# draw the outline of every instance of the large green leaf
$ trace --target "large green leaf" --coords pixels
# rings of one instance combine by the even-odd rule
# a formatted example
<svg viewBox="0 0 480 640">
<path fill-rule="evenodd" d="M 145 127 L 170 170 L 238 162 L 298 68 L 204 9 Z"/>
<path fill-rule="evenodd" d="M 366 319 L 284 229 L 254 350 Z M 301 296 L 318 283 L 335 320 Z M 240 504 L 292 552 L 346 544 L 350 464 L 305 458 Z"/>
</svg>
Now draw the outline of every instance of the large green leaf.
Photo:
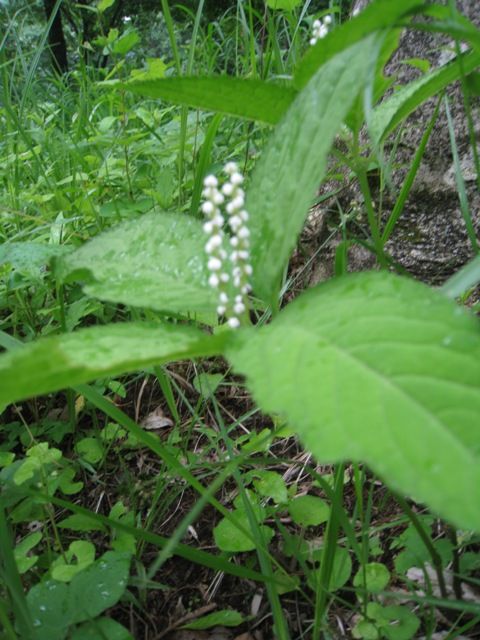
<svg viewBox="0 0 480 640">
<path fill-rule="evenodd" d="M 394 130 L 396 126 L 428 99 L 437 94 L 453 82 L 459 79 L 463 73 L 468 74 L 480 65 L 480 53 L 476 52 L 463 54 L 461 63 L 456 59 L 447 65 L 436 70 L 403 87 L 397 91 L 389 98 L 383 102 L 374 110 L 372 120 L 370 124 L 370 131 L 374 141 L 378 143 Z"/>
<path fill-rule="evenodd" d="M 256 79 L 246 79 L 227 76 L 199 77 L 152 78 L 148 79 L 144 74 L 141 79 L 133 79 L 120 86 L 140 95 L 153 98 L 160 98 L 178 104 L 182 104 L 201 109 L 223 113 L 272 124 L 276 124 L 294 99 L 297 93 L 291 86 L 276 84 Z"/>
<path fill-rule="evenodd" d="M 304 443 L 320 461 L 356 460 L 365 462 L 394 488 L 430 505 L 436 512 L 464 528 L 480 529 L 480 334 L 478 321 L 440 294 L 419 283 L 381 272 L 346 276 L 318 287 L 302 295 L 268 326 L 256 332 L 242 332 L 232 335 L 227 354 L 237 371 L 244 374 L 261 408 L 265 411 L 281 415 L 297 429 Z"/>
<path fill-rule="evenodd" d="M 0 355 L 0 405 L 84 383 L 99 378 L 127 372 L 163 362 L 221 352 L 221 337 L 208 336 L 193 328 L 163 324 L 145 323 L 124 323 L 83 329 L 74 333 L 45 338 Z"/>
<path fill-rule="evenodd" d="M 94 618 L 107 609 L 115 605 L 126 590 L 131 560 L 131 554 L 124 552 L 108 551 L 98 560 L 76 575 L 70 584 L 70 598 L 73 622 L 78 623 Z"/>
<path fill-rule="evenodd" d="M 62 640 L 66 637 L 68 629 L 72 621 L 72 615 L 69 598 L 69 585 L 50 579 L 37 584 L 31 588 L 27 596 L 28 607 L 30 611 L 35 629 L 34 628 L 33 640 Z"/>
<path fill-rule="evenodd" d="M 60 277 L 68 280 L 79 279 L 85 282 L 84 289 L 87 294 L 106 300 L 173 312 L 206 312 L 215 310 L 217 299 L 215 292 L 207 285 L 208 274 L 204 249 L 205 239 L 201 222 L 186 215 L 162 213 L 154 213 L 135 218 L 101 234 L 61 260 L 58 271 Z"/>
<path fill-rule="evenodd" d="M 133 638 L 127 629 L 111 618 L 103 617 L 90 622 L 85 623 L 76 629 L 71 636 L 71 640 L 104 640 L 108 637 L 108 640 L 133 640 Z"/>
<path fill-rule="evenodd" d="M 269 302 L 275 300 L 281 274 L 295 244 L 312 200 L 325 171 L 327 155 L 337 131 L 364 84 L 371 65 L 376 65 L 373 54 L 380 42 L 373 36 L 336 55 L 316 73 L 305 88 L 298 96 L 273 134 L 254 171 L 247 198 L 247 207 L 251 215 L 252 259 L 256 292 Z"/>
<path fill-rule="evenodd" d="M 44 244 L 37 242 L 13 242 L 0 245 L 0 265 L 10 264 L 13 269 L 27 275 L 36 276 L 40 276 L 53 257 L 56 257 L 68 251 L 67 247 L 60 245 Z"/>
<path fill-rule="evenodd" d="M 69 585 L 50 579 L 40 583 L 31 588 L 27 596 L 27 601 L 35 629 L 32 640 L 63 640 L 67 633 L 69 627 L 73 624 L 94 618 L 106 609 L 116 604 L 126 589 L 131 559 L 130 554 L 110 551 L 104 554 L 95 562 L 75 576 Z"/>
<path fill-rule="evenodd" d="M 299 64 L 294 76 L 294 85 L 298 88 L 303 88 L 316 72 L 320 65 L 324 64 L 333 57 L 344 50 L 365 38 L 376 31 L 390 28 L 394 26 L 403 18 L 423 8 L 426 4 L 420 0 L 404 0 L 397 2 L 390 0 L 377 0 L 364 9 L 358 16 L 331 31 L 327 37 L 318 41 L 316 45 L 309 49 Z"/>
</svg>

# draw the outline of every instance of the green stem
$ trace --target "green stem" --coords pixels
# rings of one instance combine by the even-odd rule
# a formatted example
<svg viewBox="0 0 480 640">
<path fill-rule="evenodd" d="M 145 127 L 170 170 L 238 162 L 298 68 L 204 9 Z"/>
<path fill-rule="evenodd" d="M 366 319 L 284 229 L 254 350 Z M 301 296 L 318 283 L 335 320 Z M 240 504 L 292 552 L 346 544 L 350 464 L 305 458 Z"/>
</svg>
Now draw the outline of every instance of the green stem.
<svg viewBox="0 0 480 640">
<path fill-rule="evenodd" d="M 61 329 L 63 333 L 67 333 L 64 288 L 57 280 L 56 287 L 56 295 L 59 306 L 59 316 Z M 75 429 L 76 421 L 75 392 L 71 389 L 67 389 L 66 394 L 69 422 L 70 427 L 72 431 Z"/>
<path fill-rule="evenodd" d="M 174 26 L 170 11 L 169 6 L 168 0 L 161 0 L 162 9 L 164 16 L 168 33 L 173 56 L 174 60 L 175 68 L 178 75 L 181 75 L 181 63 L 178 49 L 175 37 Z"/>
<path fill-rule="evenodd" d="M 419 519 L 405 499 L 401 496 L 397 494 L 394 494 L 396 499 L 407 516 L 418 534 L 430 555 L 432 561 L 432 565 L 436 573 L 440 592 L 443 598 L 448 599 L 448 594 L 443 573 L 442 561 L 441 557 L 435 548 L 429 536 L 422 525 Z"/>
<path fill-rule="evenodd" d="M 262 574 L 266 577 L 267 581 L 265 586 L 271 607 L 274 624 L 274 637 L 278 640 L 290 640 L 290 636 L 278 593 L 274 583 L 274 577 L 272 565 L 267 549 L 265 538 L 251 504 L 245 491 L 244 483 L 238 465 L 234 466 L 232 474 L 239 489 L 247 516 L 248 522 L 256 544 L 256 550 Z M 227 449 L 230 460 L 235 460 L 236 455 L 229 437 L 217 403 L 214 401 L 214 408 L 218 424 Z"/>
<path fill-rule="evenodd" d="M 344 486 L 344 473 L 345 467 L 343 463 L 336 467 L 334 477 L 334 494 L 325 536 L 325 543 L 322 554 L 322 560 L 320 572 L 316 587 L 316 597 L 314 626 L 312 634 L 312 640 L 320 640 L 324 620 L 327 606 L 327 599 L 329 595 L 329 586 L 331 578 L 337 546 L 340 521 L 337 515 L 342 509 Z"/>
<path fill-rule="evenodd" d="M 458 542 L 456 530 L 452 526 L 448 526 L 447 531 L 449 540 L 452 544 L 453 550 L 453 556 L 452 567 L 453 575 L 452 584 L 454 593 L 457 600 L 463 600 L 463 596 L 461 584 L 460 573 L 460 558 L 458 546 Z"/>
<path fill-rule="evenodd" d="M 4 600 L 0 600 L 0 624 L 2 627 L 4 632 L 3 636 L 0 636 L 3 640 L 19 640 L 17 635 L 8 616 L 7 608 L 7 604 Z"/>
<path fill-rule="evenodd" d="M 383 269 L 388 267 L 388 262 L 385 256 L 383 243 L 379 228 L 377 217 L 377 213 L 375 211 L 365 168 L 362 166 L 357 168 L 356 174 L 358 179 L 360 188 L 364 199 L 371 235 L 378 259 Z"/>
<path fill-rule="evenodd" d="M 7 522 L 6 515 L 3 506 L 0 505 L 0 575 L 9 594 L 16 624 L 20 633 L 20 637 L 24 640 L 29 640 L 33 634 L 33 625 L 30 613 L 25 596 L 23 586 L 16 563 L 13 550 L 13 542 Z"/>
</svg>

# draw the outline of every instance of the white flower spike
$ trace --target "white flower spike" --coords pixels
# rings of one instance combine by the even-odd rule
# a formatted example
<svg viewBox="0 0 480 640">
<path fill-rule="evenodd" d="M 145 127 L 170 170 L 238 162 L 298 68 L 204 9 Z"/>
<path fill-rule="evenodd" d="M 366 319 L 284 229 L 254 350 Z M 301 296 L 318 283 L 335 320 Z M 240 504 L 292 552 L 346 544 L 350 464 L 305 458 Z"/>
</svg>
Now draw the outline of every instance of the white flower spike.
<svg viewBox="0 0 480 640">
<path fill-rule="evenodd" d="M 236 330 L 241 324 L 240 317 L 247 312 L 248 304 L 248 295 L 251 290 L 249 279 L 253 271 L 250 263 L 249 240 L 250 232 L 247 226 L 248 214 L 244 208 L 245 194 L 241 186 L 244 182 L 244 178 L 235 162 L 228 162 L 223 169 L 227 179 L 220 189 L 217 176 L 210 175 L 205 178 L 204 183 L 202 211 L 207 219 L 203 226 L 204 231 L 209 237 L 204 249 L 209 257 L 207 264 L 210 274 L 208 282 L 211 287 L 218 290 L 217 314 L 227 319 L 228 326 Z M 224 205 L 231 233 L 229 244 L 231 248 L 229 254 L 223 247 L 225 235 L 223 229 L 225 220 L 220 209 L 220 205 Z M 232 275 L 234 291 L 233 302 L 229 297 L 226 286 L 230 280 Z M 229 262 L 231 268 L 225 268 Z"/>
<path fill-rule="evenodd" d="M 328 34 L 329 30 L 329 26 L 333 24 L 333 19 L 331 15 L 326 15 L 322 20 L 318 19 L 313 22 L 312 29 L 312 36 L 310 40 L 310 45 L 316 45 L 317 41 L 324 38 Z"/>
</svg>

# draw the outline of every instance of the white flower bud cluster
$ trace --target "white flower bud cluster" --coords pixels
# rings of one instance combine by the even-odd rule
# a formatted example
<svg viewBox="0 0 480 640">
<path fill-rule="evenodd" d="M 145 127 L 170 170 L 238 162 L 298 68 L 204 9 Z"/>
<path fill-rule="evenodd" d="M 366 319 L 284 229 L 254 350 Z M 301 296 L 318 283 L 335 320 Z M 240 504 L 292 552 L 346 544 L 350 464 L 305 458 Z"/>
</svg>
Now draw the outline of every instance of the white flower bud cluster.
<svg viewBox="0 0 480 640">
<path fill-rule="evenodd" d="M 205 249 L 209 257 L 207 265 L 210 272 L 209 285 L 219 290 L 219 303 L 217 309 L 219 315 L 226 316 L 228 325 L 232 328 L 239 328 L 240 318 L 247 310 L 247 296 L 251 289 L 249 279 L 252 274 L 252 268 L 250 264 L 248 214 L 244 207 L 245 195 L 242 188 L 243 178 L 236 163 L 228 162 L 224 168 L 227 178 L 220 191 L 217 178 L 212 175 L 205 177 L 204 184 L 202 210 L 207 219 L 204 225 L 204 231 L 209 237 Z M 228 224 L 232 233 L 229 240 L 230 248 L 229 255 L 223 247 L 225 237 L 223 226 L 225 221 L 220 208 L 226 201 L 225 208 L 228 218 Z M 234 298 L 229 297 L 227 284 L 232 275 Z M 224 263 L 228 256 L 230 261 L 230 267 L 226 268 Z"/>
<path fill-rule="evenodd" d="M 331 15 L 326 15 L 323 20 L 318 19 L 313 22 L 312 29 L 312 36 L 310 40 L 310 45 L 315 45 L 319 39 L 323 39 L 327 35 L 329 31 L 329 26 L 332 24 L 333 20 Z"/>
</svg>

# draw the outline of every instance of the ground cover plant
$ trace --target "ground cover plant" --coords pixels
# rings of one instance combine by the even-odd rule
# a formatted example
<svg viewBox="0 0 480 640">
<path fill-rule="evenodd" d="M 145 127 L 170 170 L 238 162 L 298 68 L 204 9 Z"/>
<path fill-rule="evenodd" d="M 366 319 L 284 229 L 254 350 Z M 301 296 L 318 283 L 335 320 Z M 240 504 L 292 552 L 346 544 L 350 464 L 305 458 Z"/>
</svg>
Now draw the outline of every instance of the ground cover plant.
<svg viewBox="0 0 480 640">
<path fill-rule="evenodd" d="M 480 275 L 477 234 L 478 212 L 471 210 L 456 142 L 449 90 L 457 82 L 465 107 L 475 178 L 480 185 L 475 134 L 480 30 L 450 2 L 373 0 L 368 6 L 277 0 L 236 2 L 216 13 L 202 1 L 185 7 L 162 0 L 158 16 L 147 4 L 138 16 L 126 2 L 102 0 L 73 7 L 53 2 L 45 20 L 38 7 L 3 7 L 6 29 L 1 45 L 1 302 L 0 407 L 2 414 L 0 453 L 0 620 L 5 638 L 337 638 L 391 639 L 477 637 L 480 632 L 479 578 L 480 486 L 480 335 L 475 303 Z M 389 249 L 440 114 L 446 114 L 461 215 L 472 259 L 436 288 L 415 278 L 393 259 Z M 318 254 L 302 256 L 300 240 L 315 213 L 329 197 L 338 203 L 329 223 L 337 235 L 332 278 L 307 289 L 298 285 L 308 262 Z M 409 60 L 421 73 L 405 86 L 385 71 L 404 31 L 444 34 L 450 54 L 447 63 L 432 70 L 424 60 Z M 396 159 L 407 117 L 431 100 L 436 102 L 430 120 L 405 168 Z M 69 73 L 45 45 L 57 15 L 64 18 Z M 374 257 L 374 269 L 351 274 L 348 261 L 355 246 Z M 328 184 L 353 181 L 358 198 L 346 210 Z M 157 26 L 164 39 L 158 57 L 144 50 Z M 38 38 L 33 54 L 22 45 Z"/>
</svg>

